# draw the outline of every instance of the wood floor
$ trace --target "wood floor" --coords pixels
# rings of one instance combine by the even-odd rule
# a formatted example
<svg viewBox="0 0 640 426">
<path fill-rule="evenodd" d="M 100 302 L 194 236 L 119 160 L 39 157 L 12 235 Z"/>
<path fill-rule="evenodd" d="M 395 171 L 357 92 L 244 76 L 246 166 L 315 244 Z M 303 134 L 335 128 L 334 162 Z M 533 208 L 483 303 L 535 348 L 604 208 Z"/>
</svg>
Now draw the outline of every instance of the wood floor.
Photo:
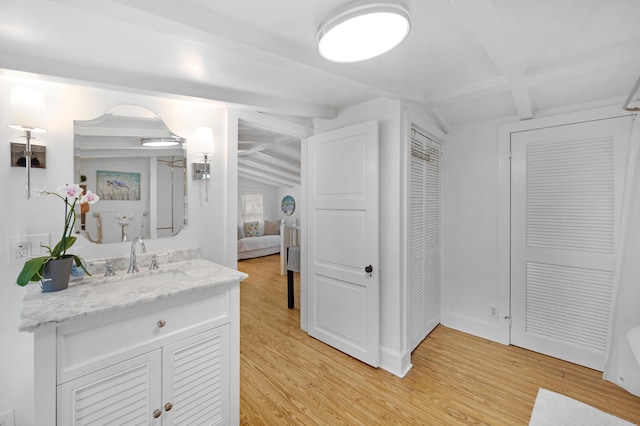
<svg viewBox="0 0 640 426">
<path fill-rule="evenodd" d="M 238 268 L 251 276 L 241 284 L 241 425 L 453 425 L 460 424 L 491 425 L 527 425 L 538 389 L 543 388 L 577 399 L 601 410 L 640 425 L 640 399 L 609 382 L 603 381 L 599 372 L 522 349 L 495 343 L 440 326 L 414 351 L 412 358 L 413 367 L 403 380 L 381 369 L 374 369 L 310 337 L 299 328 L 299 281 L 296 273 L 296 307 L 292 310 L 287 309 L 286 292 L 286 276 L 279 275 L 279 254 L 240 262 Z"/>
</svg>

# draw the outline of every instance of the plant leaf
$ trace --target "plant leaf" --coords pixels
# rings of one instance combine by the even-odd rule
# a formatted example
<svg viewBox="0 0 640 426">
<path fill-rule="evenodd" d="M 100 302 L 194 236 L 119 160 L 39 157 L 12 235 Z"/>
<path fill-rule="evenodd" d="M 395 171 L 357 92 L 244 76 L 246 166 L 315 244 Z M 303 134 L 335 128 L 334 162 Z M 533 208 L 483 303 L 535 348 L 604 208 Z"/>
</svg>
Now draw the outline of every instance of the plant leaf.
<svg viewBox="0 0 640 426">
<path fill-rule="evenodd" d="M 52 252 L 51 252 L 53 256 L 57 257 L 59 256 L 72 246 L 75 242 L 77 238 L 75 236 L 71 236 L 59 241 L 54 248 Z M 64 241 L 64 245 L 63 247 L 63 243 Z"/>
<path fill-rule="evenodd" d="M 25 262 L 24 266 L 17 279 L 17 285 L 24 286 L 30 282 L 28 281 L 38 281 L 41 275 L 42 268 L 47 262 L 51 258 L 48 256 L 41 257 L 33 258 Z"/>
</svg>

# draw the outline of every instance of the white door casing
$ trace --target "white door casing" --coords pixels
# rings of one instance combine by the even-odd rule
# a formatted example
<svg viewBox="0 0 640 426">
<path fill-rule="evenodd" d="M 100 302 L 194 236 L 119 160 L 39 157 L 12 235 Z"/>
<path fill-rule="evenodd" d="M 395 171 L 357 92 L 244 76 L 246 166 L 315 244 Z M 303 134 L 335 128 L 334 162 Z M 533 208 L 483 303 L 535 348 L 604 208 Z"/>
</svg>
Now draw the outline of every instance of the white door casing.
<svg viewBox="0 0 640 426">
<path fill-rule="evenodd" d="M 308 179 L 307 183 L 308 225 L 305 245 L 307 249 L 308 305 L 308 334 L 372 366 L 379 366 L 380 318 L 379 226 L 379 164 L 378 121 L 369 121 L 309 137 L 307 151 Z M 369 265 L 372 272 L 365 272 Z"/>
<path fill-rule="evenodd" d="M 511 343 L 516 345 L 602 371 L 604 363 L 615 266 L 615 254 L 631 118 L 623 117 L 560 126 L 515 133 L 511 137 L 512 162 L 511 263 L 511 312 L 512 320 Z"/>
</svg>

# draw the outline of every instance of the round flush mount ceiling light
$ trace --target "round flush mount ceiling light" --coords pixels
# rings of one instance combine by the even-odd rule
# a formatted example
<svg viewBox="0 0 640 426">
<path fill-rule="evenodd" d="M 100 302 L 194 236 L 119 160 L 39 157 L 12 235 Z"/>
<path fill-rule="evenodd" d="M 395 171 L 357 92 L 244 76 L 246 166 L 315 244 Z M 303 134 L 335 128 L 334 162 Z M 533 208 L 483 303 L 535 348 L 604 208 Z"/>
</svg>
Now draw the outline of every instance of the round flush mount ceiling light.
<svg viewBox="0 0 640 426">
<path fill-rule="evenodd" d="M 174 146 L 184 141 L 184 140 L 178 137 L 158 137 L 154 138 L 142 138 L 140 141 L 142 146 L 151 147 L 163 147 Z"/>
<path fill-rule="evenodd" d="M 319 54 L 324 58 L 330 61 L 344 63 L 361 61 L 378 56 L 396 47 L 408 36 L 410 29 L 410 18 L 407 9 L 394 2 L 357 1 L 347 5 L 331 14 L 320 26 L 316 34 L 316 38 Z"/>
</svg>

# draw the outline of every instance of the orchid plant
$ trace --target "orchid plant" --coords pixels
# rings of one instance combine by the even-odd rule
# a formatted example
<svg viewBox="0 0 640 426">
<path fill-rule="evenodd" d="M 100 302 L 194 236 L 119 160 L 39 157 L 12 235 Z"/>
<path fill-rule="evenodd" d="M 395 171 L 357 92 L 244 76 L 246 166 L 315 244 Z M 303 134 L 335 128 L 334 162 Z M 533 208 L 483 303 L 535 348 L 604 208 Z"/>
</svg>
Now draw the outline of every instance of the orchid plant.
<svg viewBox="0 0 640 426">
<path fill-rule="evenodd" d="M 49 255 L 33 258 L 26 261 L 20 274 L 17 279 L 17 284 L 24 287 L 29 281 L 41 281 L 44 267 L 50 261 L 73 257 L 76 265 L 88 273 L 84 267 L 79 257 L 74 255 L 67 255 L 67 251 L 75 242 L 77 238 L 73 235 L 76 218 L 76 205 L 86 203 L 93 204 L 99 200 L 98 196 L 89 191 L 83 194 L 83 190 L 78 184 L 69 184 L 58 187 L 56 192 L 52 192 L 44 190 L 34 190 L 36 197 L 40 198 L 45 195 L 53 195 L 63 200 L 65 207 L 65 216 L 64 229 L 61 240 L 52 248 L 48 246 L 42 246 L 49 251 Z"/>
</svg>

